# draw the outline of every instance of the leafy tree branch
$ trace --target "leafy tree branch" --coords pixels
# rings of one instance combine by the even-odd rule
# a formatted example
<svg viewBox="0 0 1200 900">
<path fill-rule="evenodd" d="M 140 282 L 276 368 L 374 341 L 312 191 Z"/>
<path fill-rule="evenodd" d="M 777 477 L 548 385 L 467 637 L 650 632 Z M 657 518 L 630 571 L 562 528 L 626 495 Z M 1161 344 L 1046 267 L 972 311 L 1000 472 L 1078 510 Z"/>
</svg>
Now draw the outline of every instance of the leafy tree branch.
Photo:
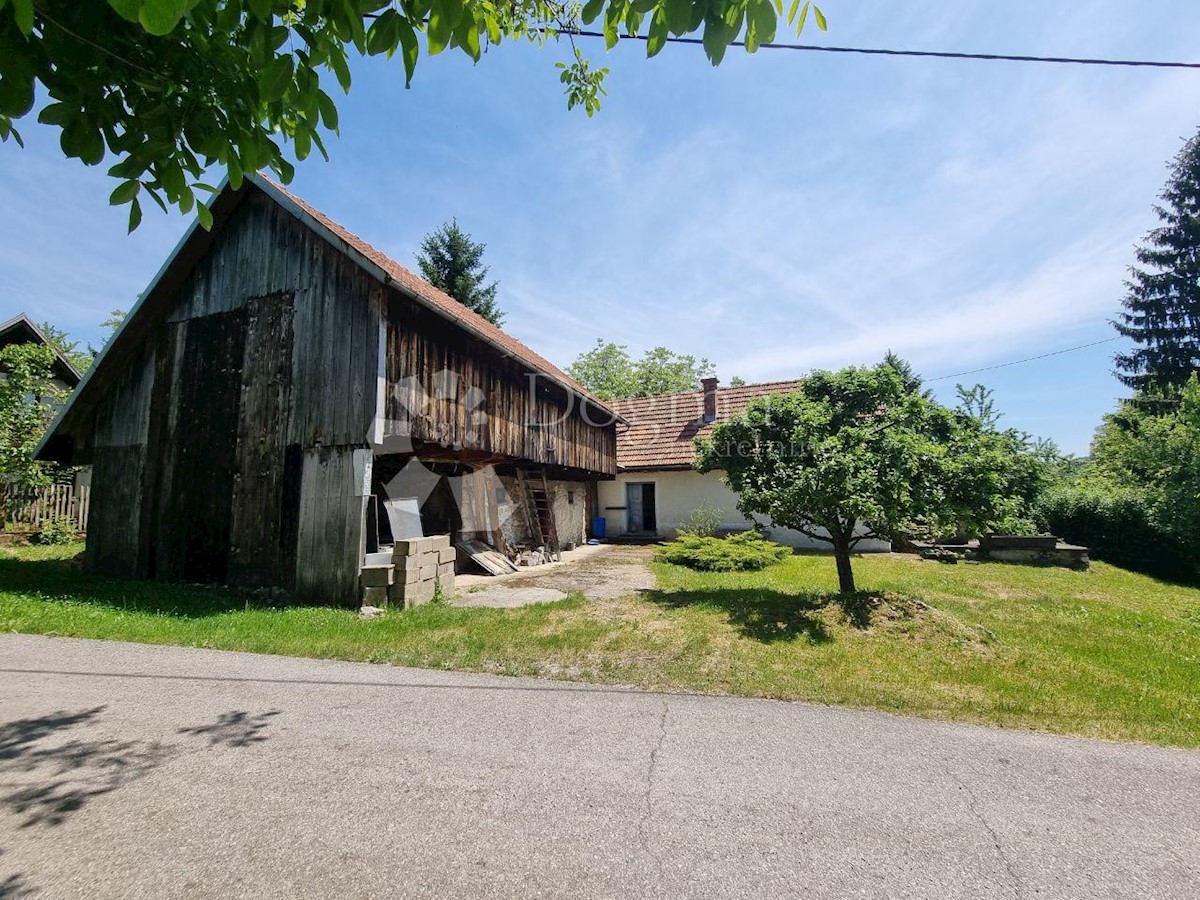
<svg viewBox="0 0 1200 900">
<path fill-rule="evenodd" d="M 211 228 L 209 169 L 223 167 L 236 188 L 246 173 L 270 168 L 286 184 L 294 173 L 283 146 L 299 161 L 316 151 L 327 157 L 325 138 L 340 127 L 335 93 L 351 91 L 351 59 L 356 56 L 401 57 L 406 85 L 411 83 L 421 56 L 457 49 L 478 62 L 489 47 L 511 39 L 543 45 L 566 36 L 573 48 L 572 61 L 558 64 L 568 105 L 594 115 L 600 105 L 607 68 L 593 66 L 571 37 L 584 26 L 600 21 L 609 49 L 624 35 L 646 34 L 648 57 L 660 52 L 668 36 L 703 32 L 704 50 L 715 66 L 731 43 L 743 35 L 748 52 L 773 39 L 782 18 L 801 31 L 811 11 L 821 29 L 827 25 L 819 8 L 795 0 L 785 14 L 784 0 L 589 0 L 584 4 L 546 0 L 81 0 L 0 0 L 0 140 L 22 141 L 15 123 L 32 113 L 39 84 L 50 100 L 38 113 L 38 122 L 59 127 L 62 152 L 90 166 L 110 161 L 109 174 L 118 180 L 110 202 L 129 206 L 129 229 L 141 223 L 143 199 L 198 215 L 201 224 Z"/>
</svg>

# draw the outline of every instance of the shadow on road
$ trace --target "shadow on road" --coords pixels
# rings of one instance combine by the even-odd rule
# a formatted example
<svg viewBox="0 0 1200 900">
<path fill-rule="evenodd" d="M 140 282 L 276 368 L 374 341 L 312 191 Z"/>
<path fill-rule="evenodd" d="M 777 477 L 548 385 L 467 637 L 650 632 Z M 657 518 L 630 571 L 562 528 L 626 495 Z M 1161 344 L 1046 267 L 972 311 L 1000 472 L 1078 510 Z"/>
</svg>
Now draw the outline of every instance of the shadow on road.
<svg viewBox="0 0 1200 900">
<path fill-rule="evenodd" d="M 271 718 L 280 714 L 281 710 L 273 710 L 258 714 L 253 714 L 243 711 L 232 711 L 221 715 L 214 724 L 187 727 L 179 729 L 179 734 L 201 735 L 209 738 L 210 746 L 223 745 L 236 748 L 245 747 L 267 740 L 266 736 L 262 733 L 269 724 Z"/>
<path fill-rule="evenodd" d="M 17 874 L 0 879 L 0 900 L 16 900 L 33 896 L 37 893 L 37 889 L 30 886 L 24 876 Z"/>
<path fill-rule="evenodd" d="M 72 739 L 64 741 L 51 740 L 67 729 L 93 724 L 103 710 L 102 706 L 71 713 L 62 711 L 37 718 L 18 720 L 0 725 L 0 784 L 5 792 L 0 796 L 0 805 L 21 818 L 21 827 L 59 824 L 94 798 L 110 792 L 149 773 L 173 753 L 173 748 L 156 742 L 107 739 L 95 740 Z"/>
<path fill-rule="evenodd" d="M 60 711 L 36 718 L 15 720 L 0 725 L 0 806 L 21 818 L 21 827 L 59 824 L 93 799 L 143 777 L 183 750 L 183 746 L 138 740 L 63 738 L 63 731 L 95 725 L 105 706 L 71 712 Z M 208 746 L 246 747 L 268 740 L 264 732 L 279 709 L 257 714 L 237 710 L 223 713 L 212 723 L 180 728 L 178 734 L 208 737 Z"/>
<path fill-rule="evenodd" d="M 105 738 L 92 739 L 67 733 L 74 729 L 88 729 L 97 725 L 105 706 L 97 706 L 72 712 L 59 711 L 35 718 L 20 719 L 0 724 L 0 812 L 15 816 L 19 828 L 60 826 L 73 814 L 97 798 L 144 777 L 169 760 L 186 752 L 200 752 L 221 745 L 239 749 L 268 740 L 265 730 L 280 709 L 257 714 L 237 710 L 221 714 L 214 723 L 180 728 L 179 734 L 208 737 L 207 747 L 198 748 L 152 741 Z M 0 900 L 33 896 L 36 892 L 22 873 L 0 874 Z"/>
</svg>

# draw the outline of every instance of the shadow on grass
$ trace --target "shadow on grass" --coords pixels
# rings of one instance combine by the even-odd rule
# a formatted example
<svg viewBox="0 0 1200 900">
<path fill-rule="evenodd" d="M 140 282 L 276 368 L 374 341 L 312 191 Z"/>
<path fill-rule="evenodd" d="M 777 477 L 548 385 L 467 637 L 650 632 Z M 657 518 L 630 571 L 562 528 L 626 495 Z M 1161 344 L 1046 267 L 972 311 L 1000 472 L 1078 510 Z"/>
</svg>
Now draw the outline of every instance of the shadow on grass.
<svg viewBox="0 0 1200 900">
<path fill-rule="evenodd" d="M 812 644 L 830 643 L 833 639 L 821 615 L 827 609 L 836 608 L 847 623 L 856 629 L 865 630 L 871 628 L 881 603 L 880 595 L 862 591 L 852 594 L 841 594 L 834 592 L 803 592 L 795 594 L 769 590 L 712 588 L 707 590 L 662 591 L 654 590 L 642 592 L 640 596 L 653 603 L 672 609 L 692 608 L 717 610 L 724 613 L 730 622 L 744 637 L 764 643 L 774 643 L 804 640 Z"/>
<path fill-rule="evenodd" d="M 709 590 L 691 590 L 673 591 L 651 590 L 640 594 L 644 599 L 669 609 L 697 608 L 718 611 L 726 615 L 728 621 L 746 637 L 764 643 L 788 642 L 802 639 L 813 644 L 829 643 L 833 639 L 819 616 L 820 611 L 836 599 L 836 595 L 817 592 L 790 594 L 771 590 L 714 588 Z"/>
<path fill-rule="evenodd" d="M 43 560 L 0 558 L 0 590 L 46 599 L 83 603 L 115 609 L 185 618 L 199 618 L 249 609 L 290 607 L 333 606 L 292 600 L 275 592 L 262 592 L 224 587 L 118 577 L 87 572 L 74 560 L 47 559 Z"/>
</svg>

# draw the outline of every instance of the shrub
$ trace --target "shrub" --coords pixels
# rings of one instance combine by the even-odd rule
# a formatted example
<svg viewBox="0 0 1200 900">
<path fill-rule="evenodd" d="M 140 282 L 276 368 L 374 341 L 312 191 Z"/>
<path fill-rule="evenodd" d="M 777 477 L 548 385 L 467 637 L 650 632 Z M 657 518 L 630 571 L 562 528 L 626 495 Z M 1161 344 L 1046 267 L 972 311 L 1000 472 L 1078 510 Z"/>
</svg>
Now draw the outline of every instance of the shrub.
<svg viewBox="0 0 1200 900">
<path fill-rule="evenodd" d="M 1155 521 L 1152 504 L 1143 491 L 1099 479 L 1090 479 L 1075 484 L 1063 485 L 1053 489 L 1040 498 L 1035 513 L 1039 527 L 1069 542 L 1088 546 L 1092 557 L 1143 573 L 1171 579 L 1195 580 L 1197 573 L 1196 561 L 1193 554 Z"/>
<path fill-rule="evenodd" d="M 691 511 L 687 524 L 680 528 L 680 532 L 692 535 L 707 536 L 715 535 L 724 520 L 724 512 L 709 501 L 705 501 Z"/>
<path fill-rule="evenodd" d="M 62 545 L 74 543 L 80 540 L 80 533 L 73 521 L 64 517 L 55 517 L 45 524 L 37 536 L 37 543 L 44 545 Z"/>
<path fill-rule="evenodd" d="M 739 571 L 755 571 L 780 562 L 792 554 L 790 549 L 767 540 L 753 530 L 723 538 L 686 532 L 660 549 L 660 557 L 669 562 L 704 571 L 728 572 Z"/>
</svg>

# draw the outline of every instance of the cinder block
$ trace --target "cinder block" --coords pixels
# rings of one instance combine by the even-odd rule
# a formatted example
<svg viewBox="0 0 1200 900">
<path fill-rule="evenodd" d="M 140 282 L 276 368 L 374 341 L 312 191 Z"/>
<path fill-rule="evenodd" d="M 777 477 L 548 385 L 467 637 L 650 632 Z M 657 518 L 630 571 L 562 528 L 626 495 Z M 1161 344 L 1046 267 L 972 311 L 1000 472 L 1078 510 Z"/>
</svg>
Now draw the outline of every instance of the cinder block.
<svg viewBox="0 0 1200 900">
<path fill-rule="evenodd" d="M 420 568 L 423 554 L 417 554 L 408 556 L 397 556 L 393 558 L 393 565 L 399 570 L 411 571 Z"/>
<path fill-rule="evenodd" d="M 449 598 L 455 594 L 455 577 L 453 573 L 445 576 L 439 576 L 438 583 L 443 597 Z"/>
<path fill-rule="evenodd" d="M 429 602 L 433 599 L 435 591 L 434 581 L 427 582 L 416 582 L 403 585 L 394 585 L 391 590 L 392 600 L 398 603 L 402 602 L 406 609 Z"/>
<path fill-rule="evenodd" d="M 430 549 L 434 549 L 433 542 L 436 538 L 428 537 L 414 538 L 395 541 L 393 548 L 393 556 L 406 556 L 424 552 Z"/>
<path fill-rule="evenodd" d="M 455 548 L 450 547 L 439 550 L 438 559 L 440 563 L 455 562 L 457 556 L 457 552 Z"/>
<path fill-rule="evenodd" d="M 423 565 L 419 571 L 421 581 L 428 581 L 433 579 L 437 576 L 438 568 L 436 563 L 432 565 Z"/>
<path fill-rule="evenodd" d="M 448 576 L 453 576 L 454 572 L 454 564 L 452 563 L 444 563 L 438 566 L 437 573 L 437 578 L 444 578 Z"/>
<path fill-rule="evenodd" d="M 360 573 L 361 584 L 365 587 L 386 587 L 394 583 L 394 567 L 389 565 L 381 566 L 364 566 Z"/>
<path fill-rule="evenodd" d="M 368 586 L 364 585 L 362 589 L 362 605 L 383 608 L 388 605 L 389 597 L 389 588 L 386 586 Z"/>
<path fill-rule="evenodd" d="M 396 581 L 401 584 L 407 584 L 420 581 L 420 569 L 415 567 L 405 571 L 397 576 Z"/>
<path fill-rule="evenodd" d="M 427 538 L 432 542 L 429 549 L 438 550 L 449 548 L 450 546 L 450 535 L 439 535 Z"/>
</svg>

